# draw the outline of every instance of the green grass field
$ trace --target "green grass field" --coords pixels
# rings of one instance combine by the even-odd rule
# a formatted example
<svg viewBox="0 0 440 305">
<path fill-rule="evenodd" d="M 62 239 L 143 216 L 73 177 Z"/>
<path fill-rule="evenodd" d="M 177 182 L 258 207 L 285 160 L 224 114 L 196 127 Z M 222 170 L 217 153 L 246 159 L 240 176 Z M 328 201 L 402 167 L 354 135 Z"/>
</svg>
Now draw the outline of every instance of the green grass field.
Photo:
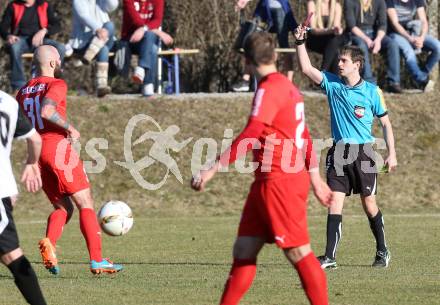
<svg viewBox="0 0 440 305">
<path fill-rule="evenodd" d="M 17 216 L 22 246 L 35 267 L 49 304 L 65 305 L 76 304 L 128 305 L 133 304 L 164 304 L 195 305 L 217 304 L 230 266 L 230 250 L 234 238 L 238 216 L 198 217 L 161 217 L 147 218 L 135 214 L 135 227 L 125 236 L 116 238 L 104 237 L 104 254 L 125 265 L 125 271 L 113 276 L 93 276 L 88 269 L 86 248 L 76 220 L 67 226 L 58 248 L 61 265 L 61 275 L 57 277 L 50 275 L 41 264 L 36 243 L 45 230 L 44 220 Z M 327 271 L 331 304 L 388 305 L 394 304 L 417 305 L 440 304 L 438 297 L 439 292 L 440 272 L 436 263 L 440 242 L 435 233 L 440 230 L 439 214 L 394 214 L 386 209 L 385 216 L 388 242 L 392 253 L 392 261 L 389 269 L 374 269 L 370 267 L 373 258 L 374 244 L 366 219 L 359 214 L 345 217 L 342 239 L 338 257 L 339 269 Z M 272 244 L 263 249 L 258 264 L 258 272 L 254 284 L 242 303 L 268 305 L 308 304 L 296 274 L 284 258 L 281 252 Z M 0 305 L 25 304 L 17 290 L 6 268 L 0 268 Z M 317 214 L 310 217 L 310 229 L 313 247 L 320 253 L 324 246 L 325 215 Z"/>
<path fill-rule="evenodd" d="M 70 120 L 81 131 L 83 147 L 90 138 L 102 137 L 108 139 L 108 149 L 99 150 L 108 162 L 105 170 L 98 174 L 89 174 L 97 209 L 103 202 L 113 199 L 124 200 L 133 208 L 135 223 L 131 233 L 119 238 L 104 237 L 104 255 L 125 264 L 125 271 L 114 276 L 93 276 L 88 269 L 85 243 L 80 233 L 76 213 L 72 223 L 67 226 L 58 248 L 62 274 L 58 277 L 51 276 L 40 263 L 37 243 L 45 231 L 45 221 L 50 212 L 50 205 L 42 192 L 36 195 L 21 192 L 21 198 L 14 212 L 23 248 L 35 267 L 49 305 L 122 305 L 153 304 L 200 305 L 217 304 L 231 264 L 231 250 L 242 205 L 252 179 L 252 175 L 240 175 L 235 172 L 218 174 L 204 193 L 196 194 L 188 187 L 191 176 L 190 162 L 195 140 L 204 137 L 213 137 L 220 143 L 225 128 L 233 128 L 235 136 L 243 128 L 249 111 L 251 94 L 210 97 L 206 95 L 172 98 L 165 97 L 148 101 L 140 99 L 119 99 L 99 100 L 91 98 L 69 97 Z M 357 198 L 350 199 L 346 204 L 342 239 L 338 256 L 339 269 L 327 273 L 331 304 L 358 305 L 427 305 L 440 304 L 440 269 L 437 263 L 440 241 L 437 235 L 440 229 L 440 201 L 438 182 L 440 175 L 440 122 L 438 118 L 438 93 L 428 94 L 386 95 L 395 134 L 399 165 L 397 173 L 380 176 L 378 202 L 384 213 L 387 238 L 392 254 L 391 266 L 386 270 L 371 269 L 375 243 Z M 123 145 L 124 130 L 130 118 L 141 113 L 151 115 L 164 129 L 174 123 L 180 127 L 178 142 L 193 137 L 191 144 L 174 156 L 182 173 L 183 186 L 173 176 L 157 191 L 144 191 L 127 171 L 113 162 L 124 160 Z M 266 305 L 308 304 L 295 272 L 275 246 L 267 246 L 261 254 L 257 277 L 250 291 L 241 304 Z M 314 138 L 329 138 L 329 113 L 323 97 L 305 97 L 307 122 Z M 312 244 L 318 256 L 324 248 L 326 212 L 311 196 L 309 207 Z M 25 304 L 18 292 L 7 269 L 0 266 L 0 305 L 14 305 Z M 13 149 L 14 166 L 17 178 L 24 158 L 24 143 L 17 143 Z M 141 173 L 147 179 L 154 180 L 164 174 L 163 167 L 152 166 Z M 137 160 L 146 154 L 148 146 L 141 145 L 133 153 Z M 139 137 L 145 128 L 152 128 L 143 123 L 134 132 Z M 81 157 L 87 161 L 92 160 L 82 149 Z M 375 125 L 375 134 L 381 138 L 380 129 Z M 326 156 L 323 150 L 321 160 Z"/>
</svg>

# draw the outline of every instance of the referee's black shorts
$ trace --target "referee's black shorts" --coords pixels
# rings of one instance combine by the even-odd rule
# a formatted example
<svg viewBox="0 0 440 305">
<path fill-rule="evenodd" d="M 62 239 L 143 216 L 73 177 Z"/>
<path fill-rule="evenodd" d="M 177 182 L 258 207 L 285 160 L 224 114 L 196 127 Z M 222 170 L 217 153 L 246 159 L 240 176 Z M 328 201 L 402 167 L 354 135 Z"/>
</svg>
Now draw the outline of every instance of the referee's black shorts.
<svg viewBox="0 0 440 305">
<path fill-rule="evenodd" d="M 348 197 L 352 193 L 364 196 L 368 196 L 377 194 L 377 169 L 374 159 L 375 153 L 371 144 L 338 144 L 333 145 L 328 152 L 326 161 L 327 177 L 327 182 L 332 191 L 345 193 Z"/>
<path fill-rule="evenodd" d="M 19 242 L 17 233 L 14 221 L 12 216 L 12 212 L 13 208 L 12 207 L 11 198 L 7 197 L 0 200 L 0 255 L 6 254 L 18 248 L 19 246 Z"/>
</svg>

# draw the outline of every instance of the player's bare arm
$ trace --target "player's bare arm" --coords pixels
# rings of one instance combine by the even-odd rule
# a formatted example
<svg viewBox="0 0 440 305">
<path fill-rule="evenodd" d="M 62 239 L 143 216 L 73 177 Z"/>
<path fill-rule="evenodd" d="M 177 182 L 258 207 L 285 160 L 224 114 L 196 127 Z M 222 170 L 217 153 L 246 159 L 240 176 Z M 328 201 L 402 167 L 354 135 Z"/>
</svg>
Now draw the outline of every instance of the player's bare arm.
<svg viewBox="0 0 440 305">
<path fill-rule="evenodd" d="M 243 131 L 235 138 L 230 147 L 223 152 L 217 159 L 214 163 L 209 164 L 196 175 L 192 177 L 191 185 L 193 189 L 198 191 L 202 191 L 207 182 L 212 179 L 212 178 L 221 166 L 226 166 L 234 161 L 238 158 L 245 155 L 251 148 L 250 145 L 246 147 L 246 150 L 238 151 L 238 146 L 241 141 L 245 139 L 258 139 L 263 130 L 265 125 L 257 120 L 253 119 L 249 119 L 248 123 Z"/>
<path fill-rule="evenodd" d="M 191 182 L 191 186 L 194 190 L 199 191 L 203 191 L 208 181 L 212 179 L 217 172 L 220 167 L 220 163 L 217 161 L 211 165 L 208 169 L 203 169 L 197 174 L 193 176 Z"/>
<path fill-rule="evenodd" d="M 310 169 L 309 172 L 312 186 L 313 190 L 315 196 L 318 200 L 323 206 L 328 207 L 332 204 L 333 197 L 332 192 L 328 185 L 327 184 L 322 178 L 320 175 L 319 170 L 318 168 L 314 169 Z"/>
<path fill-rule="evenodd" d="M 41 152 L 42 142 L 40 135 L 36 131 L 33 135 L 26 139 L 27 143 L 27 155 L 28 153 L 26 164 L 22 174 L 21 181 L 26 187 L 28 192 L 36 192 L 42 187 L 42 183 L 40 171 L 38 164 L 39 157 Z"/>
<path fill-rule="evenodd" d="M 295 32 L 295 35 L 297 48 L 297 52 L 298 58 L 302 72 L 314 82 L 314 83 L 319 84 L 322 82 L 323 78 L 321 73 L 319 70 L 312 66 L 310 59 L 307 52 L 305 44 L 306 36 L 308 28 L 299 24 Z"/>
<path fill-rule="evenodd" d="M 54 101 L 48 98 L 44 98 L 42 104 L 41 112 L 41 116 L 45 119 L 49 121 L 66 130 L 70 127 L 69 123 L 63 119 L 56 109 L 57 103 Z"/>
<path fill-rule="evenodd" d="M 387 167 L 389 172 L 394 171 L 397 166 L 397 160 L 395 148 L 395 144 L 393 132 L 391 123 L 388 115 L 383 116 L 379 119 L 383 129 L 383 133 L 384 139 L 386 143 L 388 151 L 388 156 L 386 160 L 385 159 L 385 164 Z"/>
<path fill-rule="evenodd" d="M 306 127 L 304 131 L 303 136 L 305 140 L 306 145 L 304 145 L 302 151 L 305 162 L 305 167 L 309 173 L 313 190 L 315 195 L 318 200 L 323 206 L 328 207 L 332 204 L 333 195 L 331 190 L 325 181 L 321 178 L 319 170 L 319 163 L 318 158 L 315 151 L 313 147 L 313 141 L 310 135 L 308 128 Z"/>
<path fill-rule="evenodd" d="M 41 117 L 49 121 L 67 131 L 69 137 L 73 142 L 77 141 L 80 137 L 80 133 L 70 124 L 65 120 L 63 119 L 56 109 L 57 103 L 49 98 L 44 98 L 42 103 L 41 112 Z"/>
</svg>

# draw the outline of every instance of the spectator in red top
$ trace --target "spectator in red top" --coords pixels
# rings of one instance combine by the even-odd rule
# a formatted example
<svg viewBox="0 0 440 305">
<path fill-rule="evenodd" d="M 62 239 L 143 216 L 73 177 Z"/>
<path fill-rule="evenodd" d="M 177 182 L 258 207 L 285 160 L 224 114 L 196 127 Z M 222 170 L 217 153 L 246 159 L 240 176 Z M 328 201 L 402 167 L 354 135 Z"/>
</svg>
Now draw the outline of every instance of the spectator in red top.
<svg viewBox="0 0 440 305">
<path fill-rule="evenodd" d="M 154 95 L 154 84 L 157 61 L 157 57 L 159 38 L 167 45 L 172 44 L 173 38 L 168 34 L 159 29 L 162 22 L 164 7 L 164 0 L 123 0 L 123 13 L 122 40 L 127 40 L 130 44 L 130 48 L 132 52 L 139 55 L 139 62 L 135 70 L 132 78 L 135 83 L 142 84 L 142 95 L 149 97 Z"/>
<path fill-rule="evenodd" d="M 11 86 L 14 92 L 26 84 L 21 57 L 24 52 L 33 52 L 34 49 L 44 44 L 54 46 L 58 51 L 62 59 L 64 55 L 65 51 L 64 45 L 46 37 L 58 33 L 61 29 L 60 22 L 55 13 L 52 6 L 46 0 L 14 0 L 9 3 L 3 15 L 0 25 L 0 35 L 7 43 L 11 59 Z"/>
</svg>

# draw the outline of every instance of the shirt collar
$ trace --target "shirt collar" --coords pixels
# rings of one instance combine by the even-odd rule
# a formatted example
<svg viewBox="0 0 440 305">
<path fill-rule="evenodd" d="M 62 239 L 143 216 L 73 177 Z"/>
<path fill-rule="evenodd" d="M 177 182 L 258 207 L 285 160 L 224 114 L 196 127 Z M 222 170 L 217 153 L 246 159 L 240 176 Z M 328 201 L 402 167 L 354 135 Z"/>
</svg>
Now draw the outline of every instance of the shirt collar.
<svg viewBox="0 0 440 305">
<path fill-rule="evenodd" d="M 350 85 L 346 84 L 344 79 L 342 79 L 344 84 L 347 88 L 356 88 L 362 85 L 364 82 L 363 78 L 361 77 L 359 81 L 353 86 L 348 86 Z"/>
</svg>

